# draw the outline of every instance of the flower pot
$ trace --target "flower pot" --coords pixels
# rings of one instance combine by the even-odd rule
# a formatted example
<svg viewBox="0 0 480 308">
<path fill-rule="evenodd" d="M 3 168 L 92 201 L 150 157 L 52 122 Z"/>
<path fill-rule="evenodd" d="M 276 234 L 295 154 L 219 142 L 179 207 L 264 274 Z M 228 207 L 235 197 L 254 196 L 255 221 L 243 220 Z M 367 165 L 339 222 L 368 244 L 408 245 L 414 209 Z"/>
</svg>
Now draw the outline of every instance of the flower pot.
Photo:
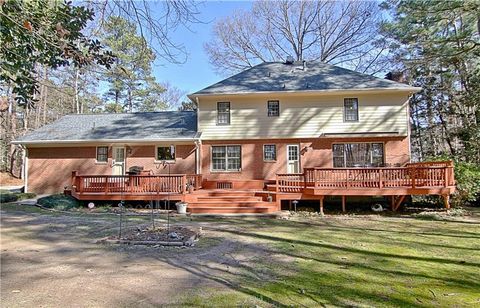
<svg viewBox="0 0 480 308">
<path fill-rule="evenodd" d="M 185 214 L 187 213 L 187 209 L 188 203 L 184 202 L 177 202 L 176 205 L 177 209 L 177 213 L 180 214 Z"/>
</svg>

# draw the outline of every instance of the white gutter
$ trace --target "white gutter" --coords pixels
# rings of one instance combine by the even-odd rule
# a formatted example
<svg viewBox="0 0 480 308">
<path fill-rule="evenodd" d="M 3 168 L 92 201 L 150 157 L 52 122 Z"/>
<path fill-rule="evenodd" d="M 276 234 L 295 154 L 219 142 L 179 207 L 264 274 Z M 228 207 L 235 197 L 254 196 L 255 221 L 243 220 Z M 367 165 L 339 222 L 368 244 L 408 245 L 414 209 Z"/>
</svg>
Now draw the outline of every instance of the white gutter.
<svg viewBox="0 0 480 308">
<path fill-rule="evenodd" d="M 318 94 L 341 93 L 366 92 L 406 92 L 415 93 L 420 91 L 423 89 L 420 87 L 413 87 L 410 86 L 406 87 L 402 87 L 380 88 L 373 88 L 339 89 L 317 90 L 295 90 L 273 91 L 266 91 L 244 92 L 233 92 L 211 93 L 193 93 L 186 96 L 193 100 L 198 97 L 207 96 L 214 96 L 237 95 L 248 95 L 271 94 L 275 95 L 282 94 Z"/>
<path fill-rule="evenodd" d="M 78 140 L 47 140 L 25 141 L 11 141 L 12 144 L 30 145 L 41 144 L 64 144 L 87 143 L 141 143 L 164 142 L 171 142 L 186 141 L 190 141 L 194 142 L 201 139 L 194 136 L 194 138 L 176 138 L 154 139 L 140 139 L 142 140 L 136 139 L 100 139 Z"/>
</svg>

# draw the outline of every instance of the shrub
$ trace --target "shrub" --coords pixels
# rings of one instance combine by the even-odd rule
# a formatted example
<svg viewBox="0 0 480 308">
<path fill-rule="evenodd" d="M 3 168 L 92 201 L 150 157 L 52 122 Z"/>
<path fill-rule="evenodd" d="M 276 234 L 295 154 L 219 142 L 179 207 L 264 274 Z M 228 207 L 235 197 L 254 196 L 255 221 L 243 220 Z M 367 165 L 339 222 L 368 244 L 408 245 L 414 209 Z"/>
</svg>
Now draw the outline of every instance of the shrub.
<svg viewBox="0 0 480 308">
<path fill-rule="evenodd" d="M 18 194 L 13 194 L 8 192 L 8 193 L 1 192 L 0 195 L 0 203 L 4 203 L 13 202 L 17 201 L 19 199 L 17 195 Z"/>
<path fill-rule="evenodd" d="M 55 194 L 38 199 L 37 203 L 42 206 L 46 208 L 49 208 L 59 210 L 68 210 L 80 207 L 81 203 L 73 197 L 68 195 L 60 194 Z"/>
<path fill-rule="evenodd" d="M 28 199 L 33 198 L 37 195 L 33 193 L 24 193 L 12 192 L 5 190 L 1 190 L 0 193 L 0 203 L 4 203 L 13 202 L 20 200 Z"/>
<path fill-rule="evenodd" d="M 470 163 L 460 162 L 455 163 L 455 177 L 457 190 L 452 199 L 452 203 L 457 206 L 458 205 L 462 205 L 466 203 L 475 204 L 475 202 L 478 206 L 480 195 L 480 166 Z"/>
</svg>

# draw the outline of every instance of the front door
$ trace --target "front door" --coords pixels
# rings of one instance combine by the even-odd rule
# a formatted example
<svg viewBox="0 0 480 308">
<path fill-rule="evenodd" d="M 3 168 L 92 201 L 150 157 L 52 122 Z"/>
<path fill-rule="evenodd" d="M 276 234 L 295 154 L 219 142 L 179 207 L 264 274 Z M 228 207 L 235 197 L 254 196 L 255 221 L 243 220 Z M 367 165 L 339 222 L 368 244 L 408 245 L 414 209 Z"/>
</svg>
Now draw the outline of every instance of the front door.
<svg viewBox="0 0 480 308">
<path fill-rule="evenodd" d="M 113 175 L 124 175 L 125 171 L 125 148 L 123 147 L 113 147 L 112 149 L 113 153 L 112 172 Z"/>
<path fill-rule="evenodd" d="M 299 149 L 299 145 L 287 145 L 287 173 L 299 173 L 300 171 L 300 160 Z"/>
</svg>

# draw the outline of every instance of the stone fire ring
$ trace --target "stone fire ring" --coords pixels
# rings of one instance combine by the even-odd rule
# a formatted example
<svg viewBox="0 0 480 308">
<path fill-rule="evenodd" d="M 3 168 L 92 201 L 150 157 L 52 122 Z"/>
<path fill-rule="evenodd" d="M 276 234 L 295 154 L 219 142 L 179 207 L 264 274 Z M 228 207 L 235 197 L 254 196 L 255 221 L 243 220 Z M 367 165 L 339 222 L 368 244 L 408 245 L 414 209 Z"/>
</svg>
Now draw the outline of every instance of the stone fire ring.
<svg viewBox="0 0 480 308">
<path fill-rule="evenodd" d="M 200 237 L 200 233 L 196 233 L 183 241 L 164 241 L 142 240 L 138 240 L 116 239 L 112 239 L 109 237 L 102 238 L 95 241 L 95 243 L 112 244 L 140 245 L 157 246 L 155 245 L 162 246 L 171 246 L 182 247 L 180 246 L 189 247 L 194 246 L 194 244 Z"/>
</svg>

